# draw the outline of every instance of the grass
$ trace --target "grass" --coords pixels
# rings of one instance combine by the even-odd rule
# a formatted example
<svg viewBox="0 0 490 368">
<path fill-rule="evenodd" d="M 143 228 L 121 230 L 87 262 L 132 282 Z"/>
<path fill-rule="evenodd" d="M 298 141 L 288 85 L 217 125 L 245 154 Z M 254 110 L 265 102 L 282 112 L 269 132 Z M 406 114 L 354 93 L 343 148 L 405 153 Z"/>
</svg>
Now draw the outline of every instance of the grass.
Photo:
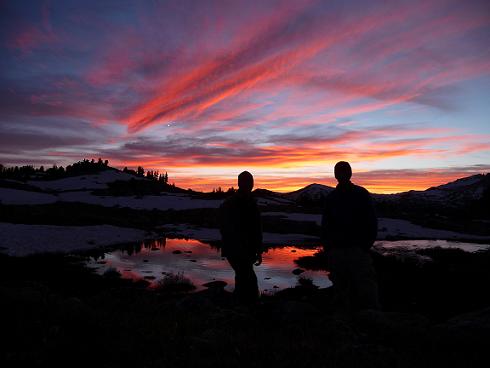
<svg viewBox="0 0 490 368">
<path fill-rule="evenodd" d="M 185 277 L 183 273 L 178 273 L 176 274 L 170 273 L 165 275 L 162 279 L 158 281 L 154 289 L 159 292 L 174 293 L 179 293 L 192 291 L 196 289 L 196 287 L 191 280 Z"/>
</svg>

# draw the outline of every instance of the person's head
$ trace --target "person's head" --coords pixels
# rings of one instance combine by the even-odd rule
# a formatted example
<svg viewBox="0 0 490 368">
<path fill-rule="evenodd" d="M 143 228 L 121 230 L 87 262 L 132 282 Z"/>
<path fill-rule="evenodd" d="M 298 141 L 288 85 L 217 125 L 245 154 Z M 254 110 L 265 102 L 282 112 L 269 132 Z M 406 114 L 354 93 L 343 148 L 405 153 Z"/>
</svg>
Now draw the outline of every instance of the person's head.
<svg viewBox="0 0 490 368">
<path fill-rule="evenodd" d="M 254 180 L 252 175 L 249 171 L 244 171 L 238 175 L 238 184 L 239 190 L 243 191 L 244 192 L 251 192 L 253 188 L 254 184 Z"/>
<path fill-rule="evenodd" d="M 348 183 L 350 180 L 352 175 L 352 171 L 351 167 L 349 163 L 344 161 L 340 161 L 335 165 L 334 170 L 335 177 L 339 183 L 339 184 Z"/>
</svg>

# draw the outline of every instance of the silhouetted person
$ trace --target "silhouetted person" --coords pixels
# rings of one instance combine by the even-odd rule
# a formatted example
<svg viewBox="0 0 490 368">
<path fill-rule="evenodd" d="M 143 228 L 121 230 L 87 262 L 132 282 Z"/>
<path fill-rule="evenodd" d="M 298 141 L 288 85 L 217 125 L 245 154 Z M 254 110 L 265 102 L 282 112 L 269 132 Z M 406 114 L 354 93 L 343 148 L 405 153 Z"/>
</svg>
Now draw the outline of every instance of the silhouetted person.
<svg viewBox="0 0 490 368">
<path fill-rule="evenodd" d="M 253 177 L 248 171 L 244 171 L 238 177 L 238 189 L 236 193 L 224 201 L 220 208 L 220 228 L 222 239 L 222 256 L 226 258 L 235 272 L 235 289 L 234 293 L 238 301 L 247 303 L 257 300 L 259 293 L 256 275 L 252 265 L 260 265 L 262 261 L 262 231 L 260 215 L 256 202 L 251 193 L 254 184 Z"/>
<path fill-rule="evenodd" d="M 338 185 L 326 198 L 322 221 L 322 241 L 328 261 L 331 279 L 333 283 L 335 303 L 335 307 L 341 311 L 348 311 L 352 309 L 379 309 L 378 290 L 375 273 L 369 251 L 375 241 L 377 233 L 377 220 L 370 194 L 365 188 L 355 185 L 351 182 L 352 171 L 348 162 L 340 161 L 335 166 L 334 170 Z"/>
</svg>

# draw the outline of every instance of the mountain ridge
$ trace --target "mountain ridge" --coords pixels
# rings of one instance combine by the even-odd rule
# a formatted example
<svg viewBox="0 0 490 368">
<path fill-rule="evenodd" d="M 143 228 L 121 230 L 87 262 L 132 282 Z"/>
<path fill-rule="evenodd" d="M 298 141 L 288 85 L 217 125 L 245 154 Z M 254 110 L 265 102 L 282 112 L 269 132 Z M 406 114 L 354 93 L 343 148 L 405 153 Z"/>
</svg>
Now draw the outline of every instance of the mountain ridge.
<svg viewBox="0 0 490 368">
<path fill-rule="evenodd" d="M 446 194 L 457 192 L 467 192 L 472 191 L 474 195 L 472 196 L 465 193 L 473 199 L 477 199 L 482 196 L 485 190 L 490 187 L 490 173 L 483 174 L 477 174 L 457 179 L 441 185 L 428 188 L 424 190 L 410 190 L 403 192 L 386 194 L 382 193 L 371 193 L 376 198 L 385 198 L 404 197 L 414 195 L 423 195 L 427 197 L 426 199 L 437 199 L 437 197 L 442 197 Z M 275 193 L 290 199 L 298 200 L 307 196 L 312 199 L 328 195 L 334 188 L 326 185 L 315 183 L 307 185 L 304 187 L 294 191 L 286 193 Z"/>
</svg>

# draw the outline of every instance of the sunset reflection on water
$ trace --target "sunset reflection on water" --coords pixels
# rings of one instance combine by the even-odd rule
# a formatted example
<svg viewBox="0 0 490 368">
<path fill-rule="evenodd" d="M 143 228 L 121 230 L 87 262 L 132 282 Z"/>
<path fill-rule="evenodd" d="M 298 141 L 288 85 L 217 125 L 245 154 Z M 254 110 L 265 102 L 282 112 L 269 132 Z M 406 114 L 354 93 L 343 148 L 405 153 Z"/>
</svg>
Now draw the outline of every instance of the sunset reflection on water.
<svg viewBox="0 0 490 368">
<path fill-rule="evenodd" d="M 234 274 L 226 259 L 222 258 L 219 249 L 208 244 L 192 239 L 161 239 L 159 240 L 147 241 L 143 243 L 106 253 L 103 260 L 93 260 L 89 263 L 89 267 L 96 268 L 97 272 L 102 274 L 109 269 L 116 269 L 125 278 L 136 280 L 145 279 L 154 285 L 168 273 L 182 274 L 193 282 L 198 290 L 205 289 L 202 285 L 208 282 L 218 280 L 227 282 L 226 290 L 232 291 L 234 287 Z M 306 271 L 297 276 L 291 272 L 298 267 L 293 261 L 300 257 L 310 256 L 317 252 L 318 248 L 305 249 L 294 246 L 269 248 L 263 255 L 263 263 L 255 268 L 261 292 L 268 292 L 296 286 L 300 277 L 311 279 L 315 285 L 323 288 L 332 286 L 326 271 Z"/>
</svg>

